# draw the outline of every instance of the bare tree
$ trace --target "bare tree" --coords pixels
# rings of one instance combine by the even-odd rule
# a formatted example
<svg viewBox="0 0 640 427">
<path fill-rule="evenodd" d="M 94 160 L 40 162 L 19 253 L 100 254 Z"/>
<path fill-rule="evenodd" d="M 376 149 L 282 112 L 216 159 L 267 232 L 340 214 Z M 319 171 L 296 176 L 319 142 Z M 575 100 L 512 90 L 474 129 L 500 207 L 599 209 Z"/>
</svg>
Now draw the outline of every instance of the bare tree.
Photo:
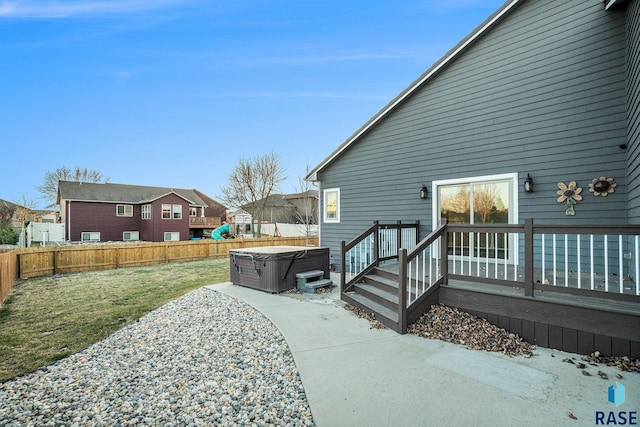
<svg viewBox="0 0 640 427">
<path fill-rule="evenodd" d="M 26 247 L 25 236 L 25 228 L 28 222 L 36 219 L 36 212 L 34 211 L 36 207 L 36 203 L 31 199 L 27 198 L 25 194 L 23 193 L 18 201 L 14 201 L 15 207 L 14 216 L 15 220 L 21 222 L 21 227 L 19 243 L 20 247 Z"/>
<path fill-rule="evenodd" d="M 102 173 L 94 169 L 91 169 L 76 167 L 73 170 L 67 167 L 61 167 L 52 172 L 50 171 L 45 173 L 44 182 L 41 186 L 36 186 L 36 190 L 43 194 L 42 199 L 50 203 L 47 207 L 54 207 L 56 204 L 58 185 L 58 181 L 70 181 L 92 183 L 106 183 L 109 181 L 109 177 L 104 177 Z"/>
<path fill-rule="evenodd" d="M 251 215 L 256 223 L 256 233 L 259 238 L 261 234 L 261 226 L 264 210 L 269 196 L 276 191 L 279 185 L 286 177 L 278 155 L 272 153 L 267 155 L 259 156 L 249 159 L 241 158 L 232 171 L 226 187 L 221 188 L 223 202 L 229 206 L 241 207 Z"/>
<path fill-rule="evenodd" d="M 317 192 L 313 190 L 311 182 L 303 178 L 305 177 L 299 177 L 298 187 L 298 191 L 300 194 L 300 203 L 296 204 L 295 218 L 305 232 L 306 242 L 308 246 L 311 229 L 315 222 L 316 214 L 318 210 L 318 201 Z M 309 167 L 307 163 L 305 176 L 308 176 L 309 171 Z"/>
</svg>

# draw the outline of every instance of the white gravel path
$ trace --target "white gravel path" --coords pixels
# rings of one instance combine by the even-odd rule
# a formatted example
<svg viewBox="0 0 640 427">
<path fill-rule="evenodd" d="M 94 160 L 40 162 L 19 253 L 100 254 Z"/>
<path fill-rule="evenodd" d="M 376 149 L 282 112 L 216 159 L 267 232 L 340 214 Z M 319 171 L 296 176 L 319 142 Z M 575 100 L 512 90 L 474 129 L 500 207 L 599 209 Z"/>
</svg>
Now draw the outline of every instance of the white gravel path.
<svg viewBox="0 0 640 427">
<path fill-rule="evenodd" d="M 313 420 L 302 384 L 290 351 L 279 330 L 264 316 L 248 305 L 218 292 L 203 288 L 194 291 L 158 309 L 84 350 L 30 374 L 0 384 L 0 426 L 126 426 L 131 425 L 192 426 L 254 426 L 272 425 L 283 426 L 314 426 Z"/>
</svg>

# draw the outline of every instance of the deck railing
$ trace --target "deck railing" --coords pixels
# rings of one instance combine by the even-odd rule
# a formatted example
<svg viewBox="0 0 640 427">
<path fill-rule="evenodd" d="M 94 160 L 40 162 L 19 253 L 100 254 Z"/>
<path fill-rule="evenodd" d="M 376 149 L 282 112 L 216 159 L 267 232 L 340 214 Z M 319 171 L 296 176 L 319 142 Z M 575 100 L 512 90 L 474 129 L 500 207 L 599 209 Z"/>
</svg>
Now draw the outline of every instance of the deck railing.
<svg viewBox="0 0 640 427">
<path fill-rule="evenodd" d="M 480 290 L 484 284 L 503 285 L 522 290 L 525 297 L 534 297 L 536 292 L 551 290 L 561 292 L 640 302 L 640 226 L 625 225 L 595 226 L 538 225 L 528 218 L 524 224 L 444 224 L 417 244 L 410 238 L 405 238 L 401 231 L 407 225 L 381 225 L 376 223 L 365 232 L 347 244 L 342 242 L 342 275 L 343 291 L 347 291 L 382 260 L 397 260 L 399 276 L 399 302 L 399 317 L 406 325 L 407 311 L 421 303 L 421 298 L 436 286 L 445 285 L 453 279 L 477 284 Z M 386 243 L 382 249 L 380 243 L 383 235 Z M 417 236 L 417 223 L 414 227 Z"/>
<path fill-rule="evenodd" d="M 381 224 L 376 220 L 374 224 L 349 243 L 341 242 L 341 282 L 343 287 L 342 292 L 347 291 L 365 275 L 369 270 L 387 260 L 397 260 L 400 248 L 412 248 L 416 246 L 419 238 L 418 228 L 420 223 L 406 223 L 398 222 L 394 224 Z"/>
</svg>

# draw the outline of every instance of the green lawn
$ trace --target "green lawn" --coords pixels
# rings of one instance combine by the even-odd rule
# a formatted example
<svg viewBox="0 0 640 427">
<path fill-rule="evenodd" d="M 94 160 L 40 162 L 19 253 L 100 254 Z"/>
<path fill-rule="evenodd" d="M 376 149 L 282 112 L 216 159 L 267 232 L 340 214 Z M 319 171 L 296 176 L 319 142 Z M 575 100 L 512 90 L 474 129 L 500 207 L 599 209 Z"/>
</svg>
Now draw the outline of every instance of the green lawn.
<svg viewBox="0 0 640 427">
<path fill-rule="evenodd" d="M 196 288 L 229 280 L 229 258 L 170 264 L 35 278 L 19 281 L 0 310 L 0 382 L 30 372 L 76 352 L 98 341 L 150 311 Z"/>
</svg>

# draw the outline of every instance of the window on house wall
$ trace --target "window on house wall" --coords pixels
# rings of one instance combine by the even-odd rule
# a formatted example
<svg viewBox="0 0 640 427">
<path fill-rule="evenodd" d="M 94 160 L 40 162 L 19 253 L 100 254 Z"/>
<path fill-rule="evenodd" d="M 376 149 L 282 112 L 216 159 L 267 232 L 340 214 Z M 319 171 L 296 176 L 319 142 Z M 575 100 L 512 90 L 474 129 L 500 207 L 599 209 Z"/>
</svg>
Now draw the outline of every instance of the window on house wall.
<svg viewBox="0 0 640 427">
<path fill-rule="evenodd" d="M 340 222 L 340 190 L 336 188 L 334 189 L 328 189 L 324 190 L 323 194 L 324 212 L 324 222 L 332 223 L 336 223 Z"/>
<path fill-rule="evenodd" d="M 138 241 L 139 239 L 139 232 L 137 231 L 127 231 L 123 232 L 123 240 L 126 241 Z"/>
<path fill-rule="evenodd" d="M 196 217 L 197 215 L 197 208 L 195 207 L 190 207 L 189 210 L 189 216 L 192 217 Z"/>
<path fill-rule="evenodd" d="M 182 219 L 182 206 L 180 205 L 173 205 L 172 208 L 173 215 L 173 219 Z"/>
<path fill-rule="evenodd" d="M 100 240 L 100 232 L 82 232 L 81 235 L 81 241 L 86 242 L 99 242 Z"/>
<path fill-rule="evenodd" d="M 434 229 L 445 221 L 452 224 L 504 224 L 517 223 L 518 219 L 517 208 L 517 173 L 460 179 L 433 181 L 433 194 L 437 195 L 437 201 L 433 206 Z M 452 233 L 448 236 L 449 248 L 449 253 L 456 256 L 510 259 L 516 255 L 515 247 L 516 243 L 513 237 L 504 233 Z"/>
<path fill-rule="evenodd" d="M 131 205 L 116 205 L 116 215 L 122 217 L 132 217 L 133 215 L 133 206 Z"/>
<path fill-rule="evenodd" d="M 172 213 L 171 205 L 169 204 L 162 204 L 162 218 L 165 219 L 171 219 L 171 211 Z"/>
<path fill-rule="evenodd" d="M 180 239 L 180 233 L 178 232 L 165 232 L 164 235 L 164 241 L 179 241 Z"/>
<path fill-rule="evenodd" d="M 141 215 L 142 219 L 151 219 L 151 205 L 149 204 L 147 205 L 143 205 L 141 209 Z"/>
</svg>

